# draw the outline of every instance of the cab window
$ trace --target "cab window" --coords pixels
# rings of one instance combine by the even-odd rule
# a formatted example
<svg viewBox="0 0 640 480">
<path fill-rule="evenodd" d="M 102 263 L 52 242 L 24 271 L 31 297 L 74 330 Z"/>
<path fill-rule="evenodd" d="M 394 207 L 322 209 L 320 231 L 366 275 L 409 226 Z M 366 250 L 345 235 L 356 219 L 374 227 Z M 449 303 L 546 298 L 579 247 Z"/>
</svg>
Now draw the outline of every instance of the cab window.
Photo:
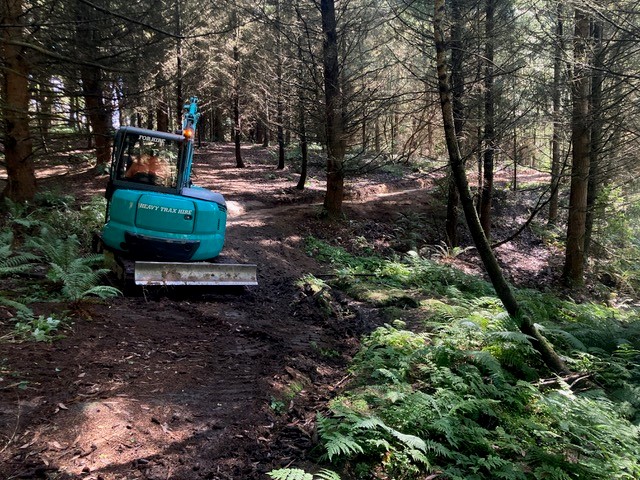
<svg viewBox="0 0 640 480">
<path fill-rule="evenodd" d="M 178 179 L 179 143 L 175 141 L 141 134 L 128 133 L 124 137 L 118 166 L 115 179 L 150 185 L 173 188 L 177 186 Z"/>
</svg>

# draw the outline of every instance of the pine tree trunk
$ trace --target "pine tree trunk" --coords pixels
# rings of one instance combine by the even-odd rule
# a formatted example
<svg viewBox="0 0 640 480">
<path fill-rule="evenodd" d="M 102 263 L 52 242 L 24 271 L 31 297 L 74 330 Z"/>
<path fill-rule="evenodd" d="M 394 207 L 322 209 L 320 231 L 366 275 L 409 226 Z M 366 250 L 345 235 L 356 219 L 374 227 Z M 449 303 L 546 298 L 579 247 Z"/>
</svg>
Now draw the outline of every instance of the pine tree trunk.
<svg viewBox="0 0 640 480">
<path fill-rule="evenodd" d="M 308 147 L 306 131 L 306 122 L 304 106 L 302 99 L 301 98 L 300 107 L 300 113 L 299 136 L 301 152 L 301 171 L 299 180 L 296 186 L 297 189 L 302 190 L 305 188 L 308 166 Z"/>
<path fill-rule="evenodd" d="M 296 186 L 297 190 L 304 190 L 306 184 L 308 172 L 308 145 L 306 127 L 306 113 L 305 108 L 306 104 L 305 91 L 304 87 L 299 87 L 298 92 L 299 125 L 299 137 L 301 153 L 301 171 L 299 180 Z M 301 82 L 304 77 L 304 70 L 302 66 L 304 63 L 304 58 L 302 52 L 302 48 L 299 44 L 298 49 L 298 60 L 299 62 L 298 75 Z"/>
<path fill-rule="evenodd" d="M 95 145 L 97 162 L 96 171 L 103 171 L 110 162 L 111 158 L 111 143 L 112 127 L 110 113 L 104 99 L 110 97 L 105 94 L 102 79 L 102 73 L 99 67 L 84 63 L 80 65 L 80 76 L 85 104 L 85 110 L 93 135 Z M 90 60 L 97 58 L 100 54 L 98 50 L 100 32 L 96 21 L 93 17 L 93 10 L 82 2 L 76 1 L 78 26 L 76 32 L 78 45 L 82 45 L 84 57 Z"/>
<path fill-rule="evenodd" d="M 342 104 L 343 100 L 340 85 L 340 74 L 338 52 L 338 42 L 334 0 L 321 0 L 322 25 L 324 38 L 323 45 L 323 62 L 325 93 L 327 161 L 327 187 L 324 200 L 324 208 L 326 215 L 330 218 L 339 218 L 342 214 L 342 206 L 344 194 L 344 157 L 346 149 L 342 113 Z"/>
<path fill-rule="evenodd" d="M 485 146 L 483 162 L 484 171 L 483 186 L 481 194 L 480 221 L 485 235 L 490 239 L 491 233 L 491 218 L 493 186 L 495 139 L 494 110 L 494 69 L 493 65 L 494 59 L 494 10 L 495 12 L 494 0 L 486 0 L 485 19 L 485 79 L 484 84 L 485 106 L 485 116 L 484 139 Z"/>
<path fill-rule="evenodd" d="M 155 81 L 156 86 L 158 93 L 158 98 L 156 106 L 156 110 L 157 128 L 158 131 L 169 132 L 169 116 L 165 93 L 164 88 L 161 86 L 163 82 L 161 77 L 157 74 Z"/>
<path fill-rule="evenodd" d="M 464 76 L 463 72 L 464 50 L 462 43 L 462 21 L 461 0 L 451 0 L 452 9 L 451 46 L 451 80 L 453 92 L 453 106 L 454 124 L 456 135 L 460 140 L 464 124 L 464 106 L 462 100 L 464 93 Z M 458 246 L 458 234 L 459 196 L 455 182 L 451 174 L 448 181 L 448 187 L 447 204 L 445 226 L 447 246 L 451 248 Z"/>
<path fill-rule="evenodd" d="M 21 40 L 24 34 L 22 26 L 23 4 L 22 0 L 8 0 L 3 2 L 0 12 L 0 22 L 4 25 L 13 25 L 13 29 L 5 26 L 2 30 L 0 58 L 4 66 L 2 88 L 3 97 L 2 108 L 2 117 L 4 125 L 4 151 L 8 182 L 1 195 L 17 202 L 33 199 L 36 192 L 36 180 L 32 155 L 32 142 L 29 124 L 29 114 L 28 110 L 30 98 L 28 81 L 30 70 L 26 54 L 21 47 L 14 45 L 13 42 Z"/>
<path fill-rule="evenodd" d="M 560 91 L 562 68 L 562 60 L 564 44 L 563 39 L 563 6 L 561 2 L 558 2 L 557 9 L 557 20 L 555 36 L 554 75 L 552 99 L 553 107 L 552 159 L 551 172 L 551 194 L 549 204 L 548 225 L 556 225 L 558 216 L 558 208 L 559 188 L 561 176 L 560 144 L 561 120 L 561 89 Z"/>
<path fill-rule="evenodd" d="M 285 154 L 284 121 L 283 77 L 283 63 L 282 40 L 282 31 L 280 23 L 280 0 L 276 0 L 275 6 L 276 10 L 276 70 L 277 94 L 276 113 L 278 152 L 278 160 L 277 169 L 284 169 L 285 165 Z"/>
<path fill-rule="evenodd" d="M 234 122 L 233 127 L 233 135 L 235 151 L 236 165 L 237 168 L 246 168 L 242 158 L 241 145 L 241 122 L 239 100 L 240 92 L 239 92 L 240 62 L 239 50 L 240 34 L 240 27 L 237 23 L 237 19 L 233 19 L 236 21 L 236 31 L 235 40 L 233 48 L 233 52 L 234 70 L 232 103 L 233 117 Z"/>
<path fill-rule="evenodd" d="M 591 122 L 590 165 L 589 178 L 587 190 L 587 213 L 585 221 L 584 261 L 587 262 L 589 255 L 595 217 L 598 210 L 597 200 L 602 187 L 601 160 L 602 139 L 603 135 L 602 100 L 602 88 L 604 72 L 603 57 L 602 33 L 603 26 L 601 21 L 595 21 L 593 25 L 594 57 L 594 65 L 591 82 Z"/>
<path fill-rule="evenodd" d="M 181 5 L 182 1 L 177 1 L 176 4 L 175 18 L 176 26 L 176 108 L 176 116 L 177 124 L 181 126 L 182 124 L 182 117 L 184 109 L 183 84 L 183 75 L 182 62 L 183 58 L 182 45 L 182 38 Z"/>
<path fill-rule="evenodd" d="M 435 0 L 434 29 L 438 82 L 446 142 L 450 160 L 451 169 L 461 198 L 461 202 L 469 229 L 481 259 L 497 294 L 509 315 L 518 323 L 522 332 L 532 338 L 532 343 L 548 367 L 558 373 L 568 373 L 567 367 L 548 342 L 539 332 L 532 323 L 530 318 L 523 314 L 517 301 L 504 277 L 481 226 L 477 213 L 474 207 L 455 130 L 452 102 L 452 92 L 447 71 L 446 54 L 446 44 L 444 30 L 445 6 L 445 0 Z"/>
<path fill-rule="evenodd" d="M 590 74 L 587 66 L 588 62 L 587 44 L 590 33 L 590 20 L 581 10 L 575 9 L 574 66 L 572 84 L 572 99 L 573 103 L 572 124 L 572 141 L 573 149 L 567 235 L 563 281 L 569 286 L 578 286 L 584 284 L 584 245 L 586 225 L 587 201 L 587 196 L 590 162 L 589 100 Z"/>
<path fill-rule="evenodd" d="M 264 136 L 262 146 L 267 149 L 270 145 L 270 138 L 271 134 L 270 127 L 271 120 L 270 116 L 269 101 L 269 97 L 265 93 L 265 100 L 264 98 L 265 106 L 265 121 L 262 122 L 264 127 Z"/>
</svg>

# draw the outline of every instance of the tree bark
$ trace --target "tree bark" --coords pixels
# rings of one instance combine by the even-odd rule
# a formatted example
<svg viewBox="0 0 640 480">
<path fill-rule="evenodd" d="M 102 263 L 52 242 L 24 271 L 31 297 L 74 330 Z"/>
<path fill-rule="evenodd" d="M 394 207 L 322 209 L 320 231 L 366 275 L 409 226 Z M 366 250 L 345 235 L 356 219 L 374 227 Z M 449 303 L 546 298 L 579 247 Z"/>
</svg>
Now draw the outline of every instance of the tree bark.
<svg viewBox="0 0 640 480">
<path fill-rule="evenodd" d="M 554 72 L 553 89 L 552 97 L 553 105 L 552 160 L 551 171 L 551 193 L 549 205 L 548 224 L 553 225 L 557 224 L 558 214 L 558 209 L 559 187 L 561 176 L 560 146 L 561 118 L 561 85 L 562 61 L 564 45 L 563 36 L 563 4 L 558 1 L 557 10 L 557 19 L 555 37 Z"/>
<path fill-rule="evenodd" d="M 304 190 L 306 184 L 308 172 L 308 145 L 306 129 L 306 116 L 305 105 L 306 107 L 305 90 L 301 85 L 298 89 L 299 128 L 299 137 L 301 153 L 301 171 L 299 180 L 296 186 L 297 190 Z M 298 77 L 301 82 L 304 77 L 304 70 L 302 66 L 304 63 L 304 58 L 302 52 L 302 48 L 299 44 L 298 49 L 298 58 L 299 64 L 298 73 Z"/>
<path fill-rule="evenodd" d="M 300 112 L 299 137 L 301 153 L 301 171 L 299 180 L 296 186 L 297 189 L 302 190 L 305 188 L 308 166 L 308 147 L 306 131 L 306 122 L 304 105 L 301 99 Z"/>
<path fill-rule="evenodd" d="M 584 261 L 588 261 L 595 217 L 598 210 L 598 197 L 602 188 L 601 161 L 601 154 L 603 139 L 602 87 L 604 70 L 602 36 L 603 23 L 596 20 L 593 24 L 594 58 L 594 66 L 591 81 L 591 115 L 590 166 L 587 193 L 587 212 L 585 222 Z"/>
<path fill-rule="evenodd" d="M 177 125 L 182 126 L 182 117 L 184 109 L 183 84 L 182 53 L 182 39 L 181 4 L 182 2 L 178 0 L 176 3 L 175 19 L 176 23 L 176 108 L 177 106 L 176 117 Z"/>
<path fill-rule="evenodd" d="M 452 9 L 451 46 L 451 80 L 453 92 L 453 109 L 455 133 L 459 140 L 462 136 L 462 132 L 464 124 L 464 106 L 462 100 L 464 93 L 464 75 L 463 71 L 464 51 L 462 43 L 462 23 L 461 0 L 455 0 L 451 1 Z M 447 204 L 445 226 L 447 244 L 449 248 L 455 248 L 459 244 L 458 235 L 459 196 L 455 182 L 451 173 L 449 174 L 448 187 Z"/>
<path fill-rule="evenodd" d="M 284 169 L 285 165 L 285 152 L 284 123 L 283 74 L 283 64 L 282 39 L 281 21 L 280 16 L 280 0 L 276 0 L 276 74 L 277 90 L 276 113 L 278 152 L 278 162 L 277 169 Z"/>
<path fill-rule="evenodd" d="M 572 122 L 572 143 L 573 147 L 571 179 L 565 260 L 563 275 L 563 280 L 567 286 L 578 286 L 584 284 L 584 245 L 586 225 L 587 201 L 587 194 L 590 163 L 589 99 L 590 78 L 588 66 L 588 42 L 590 34 L 590 21 L 585 13 L 576 8 L 575 13 L 574 61 L 572 85 L 572 99 L 573 103 Z"/>
<path fill-rule="evenodd" d="M 496 144 L 494 117 L 494 27 L 494 15 L 495 9 L 494 0 L 486 0 L 485 17 L 485 35 L 486 39 L 485 50 L 485 76 L 484 85 L 485 105 L 484 118 L 485 122 L 484 127 L 484 155 L 483 162 L 484 172 L 483 185 L 481 193 L 480 220 L 483 230 L 488 239 L 491 235 L 491 219 L 493 184 L 495 142 Z"/>
<path fill-rule="evenodd" d="M 435 0 L 434 29 L 438 82 L 446 143 L 449 155 L 451 169 L 454 176 L 469 229 L 481 259 L 497 294 L 509 315 L 518 323 L 521 331 L 532 338 L 532 343 L 548 367 L 556 372 L 564 374 L 569 372 L 566 366 L 548 341 L 539 332 L 528 316 L 524 315 L 510 287 L 504 277 L 483 230 L 473 203 L 455 129 L 452 103 L 452 92 L 447 70 L 446 57 L 446 44 L 443 25 L 445 16 L 445 0 Z"/>
<path fill-rule="evenodd" d="M 102 172 L 111 161 L 111 142 L 112 128 L 110 112 L 105 103 L 104 99 L 109 97 L 104 92 L 101 69 L 86 62 L 80 65 L 80 75 L 83 95 L 85 102 L 85 112 L 91 128 L 95 144 L 97 162 L 96 170 Z M 76 1 L 78 26 L 76 32 L 78 45 L 83 45 L 83 56 L 90 60 L 99 56 L 98 47 L 100 41 L 99 34 L 99 29 L 91 9 L 82 2 Z"/>
<path fill-rule="evenodd" d="M 340 73 L 338 51 L 337 27 L 334 0 L 321 0 L 321 10 L 323 34 L 323 64 L 325 93 L 327 164 L 327 187 L 324 200 L 324 209 L 328 218 L 339 218 L 342 214 L 342 206 L 344 194 L 344 157 L 346 149 L 342 113 L 343 99 L 340 84 Z"/>
<path fill-rule="evenodd" d="M 28 201 L 34 198 L 36 191 L 36 180 L 32 155 L 33 146 L 29 123 L 29 87 L 28 83 L 30 68 L 25 51 L 13 42 L 21 40 L 24 34 L 22 25 L 23 5 L 22 0 L 5 0 L 0 8 L 0 22 L 6 27 L 2 28 L 1 58 L 3 65 L 2 91 L 4 99 L 2 103 L 2 115 L 4 126 L 4 151 L 8 182 L 1 195 L 15 201 Z"/>
<path fill-rule="evenodd" d="M 242 158 L 241 147 L 241 122 L 239 100 L 240 93 L 239 91 L 240 87 L 239 83 L 240 71 L 240 58 L 239 54 L 240 28 L 236 18 L 234 18 L 236 25 L 236 32 L 233 50 L 234 74 L 233 79 L 232 106 L 234 123 L 233 126 L 233 134 L 235 150 L 236 166 L 238 168 L 246 168 Z"/>
<path fill-rule="evenodd" d="M 161 86 L 163 82 L 159 73 L 156 77 L 155 82 L 158 93 L 158 98 L 156 106 L 157 131 L 169 132 L 169 119 L 168 106 L 166 101 L 164 88 Z"/>
</svg>

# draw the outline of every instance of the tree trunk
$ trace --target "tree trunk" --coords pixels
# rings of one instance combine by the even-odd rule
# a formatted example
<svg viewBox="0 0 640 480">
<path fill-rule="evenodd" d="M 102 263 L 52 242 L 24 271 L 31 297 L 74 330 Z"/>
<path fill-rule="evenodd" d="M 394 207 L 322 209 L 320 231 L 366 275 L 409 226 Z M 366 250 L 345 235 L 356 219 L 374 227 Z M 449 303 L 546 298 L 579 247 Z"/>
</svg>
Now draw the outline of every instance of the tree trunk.
<svg viewBox="0 0 640 480">
<path fill-rule="evenodd" d="M 554 75 L 552 99 L 553 97 L 553 122 L 552 145 L 551 186 L 551 194 L 549 204 L 548 225 L 554 225 L 557 223 L 558 213 L 558 208 L 559 188 L 561 176 L 560 146 L 561 118 L 561 85 L 562 61 L 564 45 L 563 36 L 563 4 L 558 1 L 557 10 L 557 20 L 555 36 Z"/>
<path fill-rule="evenodd" d="M 276 113 L 278 152 L 278 160 L 277 169 L 284 169 L 285 165 L 285 152 L 284 123 L 283 74 L 282 30 L 280 23 L 280 0 L 276 0 L 275 4 L 276 14 L 276 74 L 277 90 Z"/>
<path fill-rule="evenodd" d="M 305 94 L 305 90 L 301 85 L 298 89 L 299 126 L 299 137 L 301 153 L 301 171 L 299 180 L 296 186 L 297 190 L 304 190 L 306 183 L 308 172 L 308 145 L 306 127 L 306 113 L 305 109 L 306 103 Z M 304 58 L 302 52 L 302 48 L 299 43 L 298 50 L 298 58 L 299 64 L 298 73 L 298 77 L 301 82 L 304 77 L 304 70 L 302 66 L 304 63 Z"/>
<path fill-rule="evenodd" d="M 301 97 L 300 108 L 300 113 L 299 136 L 301 152 L 301 171 L 299 180 L 296 186 L 297 189 L 302 190 L 305 188 L 308 166 L 308 146 L 306 132 L 306 120 L 303 100 Z"/>
<path fill-rule="evenodd" d="M 494 13 L 495 9 L 494 0 L 486 0 L 485 19 L 485 69 L 484 92 L 485 98 L 484 155 L 483 162 L 484 172 L 483 186 L 481 194 L 480 220 L 484 233 L 488 239 L 491 235 L 491 219 L 493 184 L 494 162 L 494 155 L 496 139 L 495 136 L 494 113 L 494 69 L 493 65 L 494 59 Z"/>
<path fill-rule="evenodd" d="M 575 9 L 574 64 L 572 86 L 573 111 L 572 116 L 572 141 L 573 149 L 567 235 L 563 281 L 569 286 L 583 285 L 584 263 L 584 245 L 586 225 L 587 199 L 587 192 L 590 164 L 589 97 L 590 77 L 587 65 L 588 61 L 587 44 L 590 33 L 590 20 L 581 10 Z"/>
<path fill-rule="evenodd" d="M 267 149 L 270 145 L 270 135 L 271 137 L 270 125 L 271 121 L 270 116 L 269 101 L 269 97 L 265 92 L 265 120 L 262 122 L 264 126 L 264 136 L 262 146 Z"/>
<path fill-rule="evenodd" d="M 158 131 L 169 132 L 169 117 L 168 108 L 166 100 L 164 88 L 161 86 L 163 82 L 159 74 L 156 77 L 156 86 L 158 93 L 158 98 L 156 106 L 156 110 L 157 128 Z"/>
<path fill-rule="evenodd" d="M 177 108 L 176 113 L 176 120 L 181 129 L 182 123 L 182 116 L 184 109 L 183 87 L 182 50 L 182 39 L 181 37 L 182 33 L 181 10 L 181 1 L 176 1 L 176 11 L 175 13 L 176 29 L 176 104 Z"/>
<path fill-rule="evenodd" d="M 563 374 L 568 373 L 567 367 L 546 339 L 540 334 L 531 321 L 522 311 L 503 275 L 482 228 L 476 211 L 474 207 L 455 130 L 452 102 L 452 92 L 447 72 L 446 55 L 446 44 L 443 24 L 445 15 L 445 0 L 435 0 L 434 31 L 438 82 L 446 141 L 452 171 L 461 198 L 461 202 L 470 231 L 481 259 L 497 294 L 509 315 L 518 323 L 522 332 L 532 338 L 532 343 L 550 369 Z"/>
<path fill-rule="evenodd" d="M 462 30 L 463 26 L 462 21 L 461 0 L 452 0 L 452 10 L 451 45 L 451 80 L 453 92 L 453 111 L 455 132 L 459 142 L 461 137 L 464 124 L 464 106 L 462 100 L 464 93 L 464 76 L 463 71 L 464 51 L 462 43 Z M 450 173 L 448 184 L 447 204 L 445 226 L 447 244 L 449 248 L 457 247 L 459 242 L 458 237 L 459 196 L 455 181 Z"/>
<path fill-rule="evenodd" d="M 584 261 L 588 260 L 595 217 L 598 210 L 597 200 L 602 187 L 601 168 L 601 155 L 603 133 L 602 102 L 602 90 L 604 66 L 603 58 L 602 33 L 603 26 L 601 21 L 595 21 L 593 25 L 594 57 L 594 65 L 591 82 L 591 128 L 590 151 L 590 166 L 587 193 L 587 212 L 585 222 Z"/>
<path fill-rule="evenodd" d="M 324 200 L 324 207 L 326 215 L 330 218 L 339 218 L 342 214 L 342 205 L 344 194 L 344 157 L 346 149 L 342 113 L 343 99 L 340 84 L 340 70 L 339 65 L 337 29 L 334 0 L 321 0 L 321 8 L 323 35 L 323 63 L 325 92 L 327 163 L 327 188 Z"/>
<path fill-rule="evenodd" d="M 80 67 L 80 75 L 83 95 L 85 102 L 85 112 L 95 140 L 96 158 L 97 158 L 96 171 L 103 172 L 111 159 L 111 133 L 112 128 L 110 112 L 103 99 L 108 98 L 104 91 L 101 71 L 99 67 L 83 63 Z M 85 58 L 92 60 L 100 56 L 98 48 L 100 42 L 98 25 L 93 16 L 93 10 L 82 2 L 77 1 L 77 15 L 78 24 L 76 32 L 78 45 L 82 45 Z"/>
<path fill-rule="evenodd" d="M 36 192 L 36 180 L 32 155 L 32 141 L 29 125 L 29 94 L 28 81 L 30 69 L 26 53 L 22 47 L 16 46 L 13 42 L 22 40 L 24 33 L 21 25 L 23 12 L 23 0 L 8 0 L 3 2 L 0 12 L 0 21 L 6 27 L 2 28 L 1 59 L 4 67 L 3 72 L 2 92 L 4 98 L 2 115 L 4 126 L 4 151 L 8 182 L 1 195 L 15 201 L 25 201 L 32 200 Z"/>
<path fill-rule="evenodd" d="M 239 103 L 240 89 L 240 58 L 239 54 L 240 32 L 240 27 L 235 12 L 234 14 L 234 22 L 236 25 L 235 39 L 233 49 L 233 63 L 234 65 L 232 102 L 233 118 L 234 122 L 233 127 L 233 136 L 235 148 L 236 168 L 246 168 L 242 158 L 241 147 L 241 120 Z"/>
<path fill-rule="evenodd" d="M 245 168 L 244 162 L 242 158 L 241 147 L 241 123 L 239 105 L 239 96 L 236 92 L 233 99 L 234 131 L 234 144 L 235 148 L 236 168 Z M 234 51 L 236 50 L 234 47 Z"/>
</svg>

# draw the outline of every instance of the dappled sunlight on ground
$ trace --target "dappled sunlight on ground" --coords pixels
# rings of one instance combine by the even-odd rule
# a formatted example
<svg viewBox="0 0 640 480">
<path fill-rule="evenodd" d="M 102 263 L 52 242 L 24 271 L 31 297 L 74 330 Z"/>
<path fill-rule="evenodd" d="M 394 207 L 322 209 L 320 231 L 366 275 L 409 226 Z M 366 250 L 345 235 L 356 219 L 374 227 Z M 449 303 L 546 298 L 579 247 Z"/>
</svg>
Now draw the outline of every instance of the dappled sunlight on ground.
<svg viewBox="0 0 640 480">
<path fill-rule="evenodd" d="M 207 289 L 189 291 L 177 289 L 145 289 L 132 296 L 88 303 L 83 314 L 75 316 L 65 333 L 66 337 L 47 344 L 3 343 L 0 386 L 0 477 L 126 480 L 207 479 L 264 479 L 267 470 L 290 465 L 303 466 L 313 442 L 314 417 L 344 380 L 346 359 L 357 350 L 358 333 L 375 325 L 377 315 L 364 307 L 348 318 L 329 315 L 319 308 L 313 295 L 301 288 L 298 281 L 304 274 L 333 275 L 333 265 L 319 263 L 305 253 L 304 242 L 310 235 L 359 254 L 383 253 L 400 259 L 415 246 L 403 240 L 419 240 L 420 246 L 441 244 L 444 221 L 442 204 L 434 198 L 433 178 L 426 175 L 402 178 L 381 174 L 348 181 L 344 220 L 324 222 L 319 215 L 325 187 L 322 162 L 313 158 L 306 190 L 296 190 L 298 160 L 288 160 L 285 170 L 277 170 L 274 150 L 243 145 L 247 169 L 236 169 L 232 144 L 210 144 L 197 151 L 194 168 L 196 184 L 218 191 L 226 197 L 229 215 L 223 260 L 257 264 L 259 286 L 239 290 Z M 43 188 L 75 194 L 80 204 L 103 194 L 107 179 L 86 166 L 43 167 L 37 174 Z M 545 249 L 526 238 L 501 247 L 497 253 L 515 280 L 545 269 Z M 504 214 L 494 236 L 504 238 L 526 214 L 526 204 Z M 483 272 L 473 251 L 440 260 L 475 273 Z M 10 331 L 9 323 L 0 318 L 0 337 Z M 37 305 L 38 313 L 47 313 L 48 305 Z M 461 220 L 462 240 L 470 244 Z M 338 353 L 330 357 L 320 354 L 329 351 Z"/>
</svg>

